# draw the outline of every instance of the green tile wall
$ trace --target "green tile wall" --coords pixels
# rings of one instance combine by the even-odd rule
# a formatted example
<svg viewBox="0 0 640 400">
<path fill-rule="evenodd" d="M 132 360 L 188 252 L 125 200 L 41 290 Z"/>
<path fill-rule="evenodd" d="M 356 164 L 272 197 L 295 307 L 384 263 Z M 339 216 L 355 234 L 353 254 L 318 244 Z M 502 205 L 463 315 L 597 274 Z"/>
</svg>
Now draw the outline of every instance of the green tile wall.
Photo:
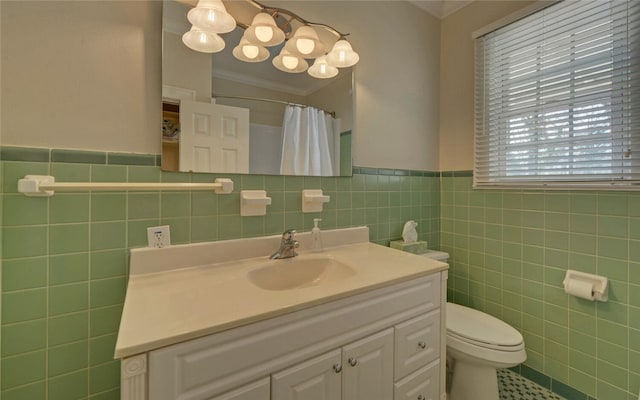
<svg viewBox="0 0 640 400">
<path fill-rule="evenodd" d="M 449 299 L 489 312 L 509 322 L 524 333 L 529 359 L 518 371 L 572 400 L 588 396 L 610 400 L 636 400 L 640 384 L 640 198 L 637 193 L 473 191 L 469 173 L 433 173 L 355 168 L 353 177 L 327 178 L 278 177 L 253 175 L 231 176 L 237 186 L 233 194 L 224 196 L 199 192 L 59 193 L 50 198 L 28 198 L 16 192 L 16 180 L 26 174 L 54 174 L 59 181 L 211 182 L 216 176 L 160 172 L 158 167 L 148 165 L 154 157 L 122 154 L 2 148 L 0 166 L 0 240 L 2 244 L 2 318 L 0 364 L 2 375 L 0 388 L 3 399 L 119 399 L 119 363 L 112 358 L 126 284 L 128 249 L 146 244 L 146 226 L 170 224 L 174 244 L 276 234 L 289 227 L 309 231 L 313 218 L 320 216 L 326 229 L 362 225 L 371 227 L 371 240 L 384 245 L 400 236 L 405 220 L 417 219 L 420 238 L 452 254 Z M 611 279 L 610 303 L 594 303 L 567 297 L 559 286 L 566 268 L 604 274 Z M 265 217 L 239 217 L 239 191 L 243 189 L 266 189 L 273 200 Z M 322 188 L 332 199 L 321 214 L 301 214 L 301 189 Z"/>
<path fill-rule="evenodd" d="M 471 176 L 460 177 L 443 174 L 441 181 L 441 248 L 451 254 L 448 295 L 453 301 L 480 309 L 504 320 L 523 332 L 528 355 L 523 371 L 534 377 L 538 371 L 551 378 L 563 393 L 575 389 L 594 398 L 610 400 L 636 400 L 640 389 L 640 193 L 633 192 L 473 190 Z M 564 274 L 568 268 L 607 276 L 610 280 L 609 303 L 593 302 L 566 295 L 561 287 Z"/>
<path fill-rule="evenodd" d="M 365 225 L 371 227 L 371 241 L 387 245 L 389 240 L 399 238 L 405 221 L 411 219 L 418 221 L 420 238 L 437 248 L 439 244 L 439 177 L 403 171 L 379 171 L 367 169 L 350 177 L 331 178 L 285 177 L 252 175 L 230 176 L 235 181 L 235 190 L 230 196 L 199 192 L 110 192 L 59 193 L 50 198 L 29 198 L 16 192 L 17 180 L 27 174 L 51 174 L 59 181 L 211 182 L 216 176 L 160 172 L 159 167 L 141 165 L 148 157 L 138 162 L 118 153 L 111 164 L 101 154 L 39 150 L 34 154 L 26 149 L 5 149 L 0 166 L 2 174 L 2 275 L 1 396 L 4 400 L 27 399 L 32 400 L 119 399 L 119 362 L 112 359 L 126 285 L 128 248 L 146 245 L 146 227 L 162 224 L 170 225 L 173 244 L 237 238 L 281 233 L 286 228 L 310 230 L 313 218 L 321 217 L 324 229 Z M 239 217 L 239 191 L 243 189 L 265 189 L 273 199 L 264 217 Z M 302 188 L 321 188 L 332 198 L 321 214 L 301 214 L 301 192 Z M 44 161 L 50 152 L 54 159 L 72 162 Z M 84 164 L 87 159 L 98 164 Z M 130 160 L 134 165 L 121 165 Z"/>
</svg>

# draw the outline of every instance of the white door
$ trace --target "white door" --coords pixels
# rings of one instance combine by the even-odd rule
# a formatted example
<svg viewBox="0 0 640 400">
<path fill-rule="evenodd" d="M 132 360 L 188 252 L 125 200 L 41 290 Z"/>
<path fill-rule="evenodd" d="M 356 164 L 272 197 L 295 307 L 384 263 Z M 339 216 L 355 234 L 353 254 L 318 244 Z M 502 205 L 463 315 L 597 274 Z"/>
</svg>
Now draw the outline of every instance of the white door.
<svg viewBox="0 0 640 400">
<path fill-rule="evenodd" d="M 393 398 L 393 358 L 394 343 L 393 336 L 393 327 L 379 333 L 375 334 L 343 347 L 343 391 L 342 400 L 388 400 Z"/>
<path fill-rule="evenodd" d="M 339 400 L 341 393 L 341 354 L 340 350 L 335 350 L 308 361 L 302 363 L 279 373 L 272 375 L 272 400 Z"/>
<path fill-rule="evenodd" d="M 186 100 L 180 103 L 180 120 L 181 128 L 179 150 L 180 155 L 179 164 L 179 171 L 234 173 L 249 173 L 249 109 Z"/>
</svg>

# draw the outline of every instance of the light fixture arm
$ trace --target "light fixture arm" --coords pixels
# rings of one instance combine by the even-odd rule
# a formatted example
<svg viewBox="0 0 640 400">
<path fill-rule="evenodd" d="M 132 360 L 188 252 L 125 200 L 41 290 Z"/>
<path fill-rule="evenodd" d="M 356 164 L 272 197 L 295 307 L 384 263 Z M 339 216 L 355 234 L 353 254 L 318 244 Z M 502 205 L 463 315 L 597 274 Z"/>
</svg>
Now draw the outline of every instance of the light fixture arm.
<svg viewBox="0 0 640 400">
<path fill-rule="evenodd" d="M 349 33 L 343 33 L 330 26 L 326 24 L 309 21 L 290 11 L 282 8 L 269 6 L 263 4 L 255 0 L 245 0 L 250 3 L 264 12 L 274 15 L 276 14 L 289 16 L 289 18 L 286 25 L 290 25 L 290 22 L 294 19 L 305 25 L 321 27 L 325 29 L 338 37 L 338 40 L 342 39 L 349 35 Z"/>
<path fill-rule="evenodd" d="M 286 42 L 280 49 L 280 53 L 270 61 L 278 69 L 287 73 L 299 73 L 307 71 L 310 76 L 321 79 L 330 79 L 338 74 L 338 68 L 346 68 L 355 65 L 359 60 L 359 56 L 346 39 L 349 33 L 343 33 L 329 25 L 304 19 L 295 13 L 283 8 L 269 6 L 257 0 L 244 0 L 257 10 L 250 24 L 239 21 L 226 10 L 223 0 L 197 0 L 197 5 L 188 11 L 187 18 L 192 25 L 191 29 L 182 36 L 183 43 L 193 50 L 206 53 L 214 53 L 222 51 L 225 46 L 225 40 L 217 34 L 232 32 L 237 26 L 245 30 L 238 44 L 231 52 L 236 59 L 246 62 L 255 63 L 263 61 L 270 57 L 270 51 L 266 49 Z M 237 13 L 246 19 L 246 10 L 242 10 Z M 306 59 L 315 59 L 311 68 Z"/>
</svg>

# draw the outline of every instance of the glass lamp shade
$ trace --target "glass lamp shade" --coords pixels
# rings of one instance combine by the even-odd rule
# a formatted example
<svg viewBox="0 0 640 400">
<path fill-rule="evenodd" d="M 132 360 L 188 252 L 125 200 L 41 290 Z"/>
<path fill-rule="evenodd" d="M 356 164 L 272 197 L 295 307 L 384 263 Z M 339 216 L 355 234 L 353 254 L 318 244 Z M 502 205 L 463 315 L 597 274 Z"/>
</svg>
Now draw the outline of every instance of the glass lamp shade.
<svg viewBox="0 0 640 400">
<path fill-rule="evenodd" d="M 225 43 L 221 37 L 215 33 L 205 31 L 195 26 L 192 26 L 191 30 L 182 35 L 182 40 L 185 45 L 193 50 L 205 53 L 215 53 L 224 49 Z"/>
<path fill-rule="evenodd" d="M 247 62 L 260 62 L 266 60 L 270 54 L 268 50 L 264 47 L 255 44 L 250 42 L 246 39 L 242 38 L 239 44 L 233 49 L 232 53 L 234 57 L 242 61 Z"/>
<path fill-rule="evenodd" d="M 307 71 L 309 75 L 315 78 L 323 79 L 332 78 L 338 74 L 338 69 L 333 66 L 328 64 L 327 61 L 326 56 L 319 56 L 315 61 L 313 65 Z"/>
<path fill-rule="evenodd" d="M 227 11 L 221 0 L 199 0 L 197 6 L 189 11 L 187 15 L 188 20 L 195 26 L 199 27 L 203 30 L 218 33 L 227 33 L 233 31 L 236 26 L 236 21 Z"/>
<path fill-rule="evenodd" d="M 276 68 L 284 72 L 291 73 L 300 73 L 306 71 L 308 67 L 308 64 L 306 60 L 288 52 L 286 49 L 283 49 L 279 55 L 273 58 L 272 63 Z"/>
<path fill-rule="evenodd" d="M 359 60 L 359 56 L 352 48 L 349 42 L 343 39 L 337 41 L 334 45 L 332 49 L 327 55 L 327 60 L 330 65 L 341 68 L 349 67 L 355 65 Z"/>
<path fill-rule="evenodd" d="M 292 54 L 293 54 L 303 58 L 315 58 L 324 54 L 324 45 L 320 41 L 317 33 L 314 28 L 305 25 L 298 28 L 291 39 L 286 44 L 284 48 Z"/>
<path fill-rule="evenodd" d="M 265 12 L 261 12 L 254 17 L 252 23 L 246 31 L 244 35 L 250 42 L 258 44 L 262 46 L 273 46 L 282 43 L 285 38 L 285 34 L 276 24 L 272 16 Z"/>
</svg>

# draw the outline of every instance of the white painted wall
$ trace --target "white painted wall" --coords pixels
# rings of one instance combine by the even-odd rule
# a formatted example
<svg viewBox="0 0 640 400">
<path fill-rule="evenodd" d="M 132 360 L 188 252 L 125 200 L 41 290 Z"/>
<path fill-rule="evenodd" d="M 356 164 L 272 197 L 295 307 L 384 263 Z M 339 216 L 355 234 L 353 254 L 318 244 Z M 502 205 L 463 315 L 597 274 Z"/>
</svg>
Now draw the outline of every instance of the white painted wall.
<svg viewBox="0 0 640 400">
<path fill-rule="evenodd" d="M 212 58 L 210 54 L 193 51 L 183 44 L 181 36 L 165 30 L 163 34 L 163 47 L 169 50 L 173 57 L 162 57 L 162 81 L 164 85 L 187 89 L 194 90 L 196 94 L 196 101 L 205 102 L 210 102 L 211 98 L 212 76 L 211 77 L 212 63 Z M 185 74 L 184 71 L 191 71 Z"/>
<path fill-rule="evenodd" d="M 490 24 L 530 4 L 534 1 L 495 1 L 485 0 L 472 3 L 444 19 L 441 24 L 440 85 L 440 154 L 439 171 L 473 170 L 474 116 L 474 47 L 472 32 Z"/>
<path fill-rule="evenodd" d="M 161 1 L 80 2 L 76 1 L 2 1 L 2 48 L 2 145 L 11 145 L 160 153 L 161 45 Z M 341 30 L 351 33 L 350 40 L 362 58 L 356 69 L 356 114 L 354 120 L 354 164 L 360 166 L 435 170 L 438 166 L 438 149 L 440 21 L 409 3 L 398 1 L 339 1 L 331 2 L 305 1 L 305 17 L 331 23 Z M 295 2 L 278 1 L 283 5 L 295 11 Z"/>
<path fill-rule="evenodd" d="M 233 81 L 214 77 L 212 93 L 224 95 L 253 97 L 300 103 L 305 104 L 305 98 L 302 96 L 294 95 L 270 89 L 262 88 Z M 256 124 L 276 126 L 281 126 L 286 105 L 278 103 L 221 98 L 216 100 L 217 103 L 232 106 L 250 108 L 250 122 Z"/>
<path fill-rule="evenodd" d="M 280 172 L 280 163 L 282 156 L 282 137 L 283 135 L 281 126 L 275 126 L 256 124 L 250 124 L 249 157 L 249 172 L 257 174 L 267 174 L 278 175 Z"/>
<path fill-rule="evenodd" d="M 2 145 L 33 146 L 154 153 L 160 153 L 159 133 L 161 126 L 161 36 L 160 28 L 162 3 L 154 1 L 93 2 L 75 1 L 2 1 L 1 25 L 2 33 Z"/>
<path fill-rule="evenodd" d="M 304 1 L 304 17 L 328 22 L 337 29 L 352 34 L 347 38 L 360 56 L 360 62 L 354 67 L 355 79 L 355 111 L 353 146 L 353 159 L 356 166 L 428 170 L 438 170 L 439 126 L 439 88 L 440 20 L 406 1 Z M 295 11 L 293 1 L 274 2 Z"/>
<path fill-rule="evenodd" d="M 336 113 L 336 118 L 341 119 L 341 131 L 347 131 L 352 129 L 353 125 L 353 105 L 352 74 L 343 73 L 341 76 L 329 85 L 318 90 L 306 97 L 304 104 L 305 104 Z"/>
</svg>

